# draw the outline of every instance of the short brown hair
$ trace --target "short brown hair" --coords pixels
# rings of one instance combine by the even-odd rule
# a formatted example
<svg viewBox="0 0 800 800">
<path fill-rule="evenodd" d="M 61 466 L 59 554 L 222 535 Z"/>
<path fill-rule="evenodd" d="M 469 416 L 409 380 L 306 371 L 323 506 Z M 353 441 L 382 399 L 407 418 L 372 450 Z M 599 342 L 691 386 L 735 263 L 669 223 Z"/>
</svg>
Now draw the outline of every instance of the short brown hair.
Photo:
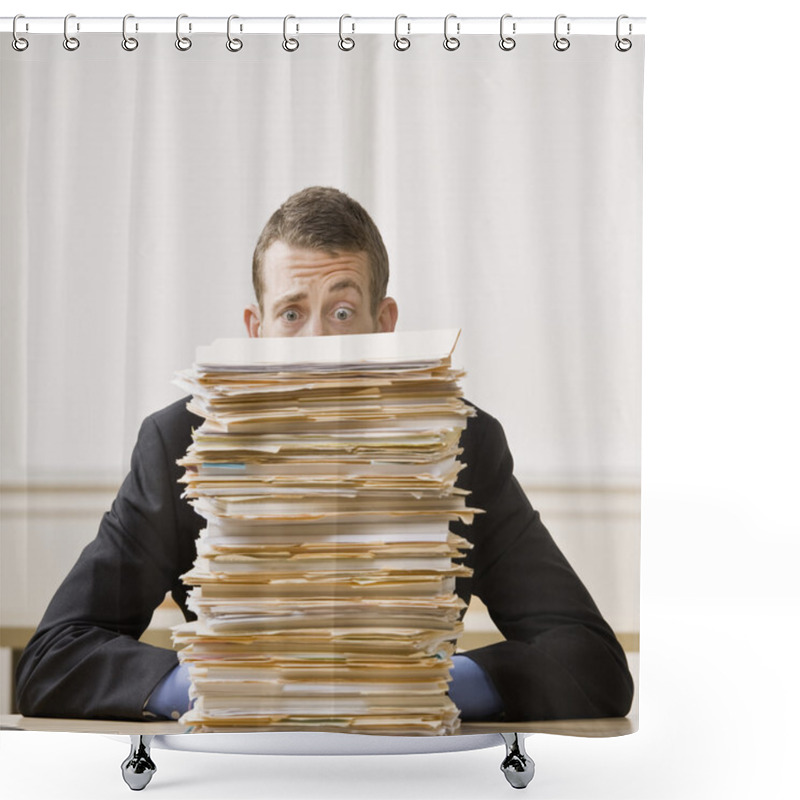
<svg viewBox="0 0 800 800">
<path fill-rule="evenodd" d="M 379 230 L 367 212 L 360 204 L 338 189 L 328 187 L 315 186 L 305 188 L 288 198 L 272 215 L 263 229 L 253 253 L 252 266 L 253 287 L 262 313 L 263 258 L 266 251 L 276 240 L 290 246 L 321 250 L 330 253 L 341 251 L 366 253 L 371 272 L 370 289 L 371 314 L 375 316 L 380 302 L 386 295 L 389 273 L 388 255 Z"/>
</svg>

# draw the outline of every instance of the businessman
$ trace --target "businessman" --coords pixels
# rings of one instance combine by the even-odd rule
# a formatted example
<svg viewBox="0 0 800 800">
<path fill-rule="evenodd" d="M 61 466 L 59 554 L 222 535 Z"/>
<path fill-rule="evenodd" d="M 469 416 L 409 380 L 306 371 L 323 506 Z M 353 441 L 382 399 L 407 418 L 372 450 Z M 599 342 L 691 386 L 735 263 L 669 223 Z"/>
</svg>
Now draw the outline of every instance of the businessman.
<svg viewBox="0 0 800 800">
<path fill-rule="evenodd" d="M 175 652 L 138 641 L 168 591 L 189 620 L 181 575 L 190 569 L 202 520 L 180 496 L 178 459 L 184 454 L 201 419 L 187 411 L 184 399 L 144 419 L 131 460 L 131 469 L 98 531 L 58 590 L 21 659 L 17 673 L 18 707 L 26 715 L 146 720 L 179 717 L 189 706 L 189 680 Z M 470 526 L 453 522 L 450 529 L 473 542 L 464 564 L 473 569 L 472 578 L 458 579 L 457 592 L 467 603 L 473 594 L 482 599 L 505 641 L 454 656 L 450 694 L 464 719 L 513 721 L 624 716 L 631 707 L 633 686 L 624 653 L 587 591 L 553 541 L 513 476 L 513 463 L 500 423 L 479 408 L 461 436 L 463 468 L 456 484 L 470 492 L 470 505 L 486 510 Z M 337 189 L 312 186 L 290 197 L 268 220 L 253 254 L 252 275 L 256 302 L 243 311 L 249 337 L 308 336 L 394 331 L 398 316 L 397 302 L 386 294 L 389 272 L 387 252 L 377 227 L 361 205 Z"/>
</svg>

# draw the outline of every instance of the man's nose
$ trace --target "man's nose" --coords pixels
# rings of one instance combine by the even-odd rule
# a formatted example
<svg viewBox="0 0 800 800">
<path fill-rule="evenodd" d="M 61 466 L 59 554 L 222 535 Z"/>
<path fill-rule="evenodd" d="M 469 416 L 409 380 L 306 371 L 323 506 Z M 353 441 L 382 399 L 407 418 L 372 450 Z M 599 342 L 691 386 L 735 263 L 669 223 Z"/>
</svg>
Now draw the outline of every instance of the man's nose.
<svg viewBox="0 0 800 800">
<path fill-rule="evenodd" d="M 308 335 L 317 336 L 327 335 L 329 332 L 321 315 L 316 315 L 316 314 L 311 317 L 309 326 L 308 327 Z"/>
</svg>

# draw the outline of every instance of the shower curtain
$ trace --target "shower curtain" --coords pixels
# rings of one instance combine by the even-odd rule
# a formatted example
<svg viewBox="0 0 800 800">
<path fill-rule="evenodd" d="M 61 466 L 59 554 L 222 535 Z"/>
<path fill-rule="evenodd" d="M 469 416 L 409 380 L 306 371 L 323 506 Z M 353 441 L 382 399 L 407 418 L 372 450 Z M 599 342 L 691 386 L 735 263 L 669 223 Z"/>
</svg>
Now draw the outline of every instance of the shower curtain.
<svg viewBox="0 0 800 800">
<path fill-rule="evenodd" d="M 78 33 L 79 48 L 68 49 L 61 34 L 30 34 L 24 51 L 2 36 L 2 396 L 2 543 L 3 713 L 15 710 L 11 690 L 12 651 L 23 647 L 53 593 L 95 531 L 123 478 L 142 418 L 181 397 L 172 376 L 193 362 L 196 347 L 221 337 L 245 336 L 241 310 L 254 300 L 249 284 L 252 249 L 268 216 L 291 194 L 310 185 L 334 186 L 361 202 L 382 233 L 391 261 L 389 292 L 399 302 L 398 330 L 462 329 L 455 360 L 465 369 L 464 396 L 503 422 L 517 479 L 626 650 L 635 675 L 638 646 L 642 125 L 643 36 L 633 36 L 631 48 L 616 47 L 613 22 L 603 35 L 572 36 L 566 49 L 544 34 L 521 36 L 506 50 L 495 35 L 461 36 L 455 49 L 444 48 L 442 35 L 412 35 L 407 49 L 394 47 L 392 35 L 356 34 L 352 49 L 341 48 L 339 33 L 296 35 L 299 46 L 292 52 L 281 35 L 240 35 L 242 47 L 228 49 L 225 31 L 193 36 L 188 49 L 178 49 L 174 33 L 140 34 L 136 49 L 125 49 L 117 33 Z M 467 631 L 475 647 L 497 640 L 487 609 L 476 601 L 467 613 Z M 175 611 L 167 603 L 155 613 L 151 640 L 164 646 Z"/>
</svg>

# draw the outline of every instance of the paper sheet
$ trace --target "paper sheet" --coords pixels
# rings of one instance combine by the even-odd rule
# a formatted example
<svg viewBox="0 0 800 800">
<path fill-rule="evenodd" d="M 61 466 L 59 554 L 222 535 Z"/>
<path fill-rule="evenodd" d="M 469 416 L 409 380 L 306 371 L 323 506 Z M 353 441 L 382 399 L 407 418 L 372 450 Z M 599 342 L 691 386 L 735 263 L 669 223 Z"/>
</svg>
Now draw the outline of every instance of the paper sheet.
<svg viewBox="0 0 800 800">
<path fill-rule="evenodd" d="M 188 606 L 199 618 L 172 631 L 182 660 L 189 668 L 195 705 L 182 721 L 198 730 L 343 730 L 404 735 L 453 733 L 458 727 L 458 711 L 447 695 L 448 676 L 465 606 L 455 593 L 455 578 L 471 574 L 459 561 L 472 545 L 449 531 L 450 521 L 470 523 L 477 512 L 455 483 L 463 464 L 458 461 L 460 435 L 474 410 L 461 399 L 460 373 L 449 365 L 458 331 L 295 339 L 223 340 L 199 349 L 194 367 L 179 374 L 175 382 L 193 395 L 188 408 L 203 419 L 181 464 L 186 496 L 208 523 L 198 539 L 196 563 L 182 579 L 190 586 Z"/>
</svg>

